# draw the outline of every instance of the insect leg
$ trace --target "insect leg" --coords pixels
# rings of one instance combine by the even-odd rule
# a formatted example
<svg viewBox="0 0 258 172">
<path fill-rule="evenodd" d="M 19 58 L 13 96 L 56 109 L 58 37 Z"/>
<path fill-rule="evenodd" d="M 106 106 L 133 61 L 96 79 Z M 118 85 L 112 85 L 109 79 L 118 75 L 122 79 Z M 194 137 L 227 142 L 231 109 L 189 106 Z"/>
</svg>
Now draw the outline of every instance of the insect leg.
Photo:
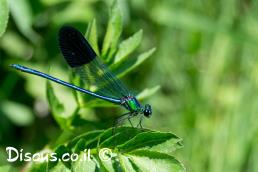
<svg viewBox="0 0 258 172">
<path fill-rule="evenodd" d="M 143 129 L 142 125 L 143 117 L 144 117 L 143 114 L 140 118 L 140 120 L 137 126 L 138 129 L 139 125 L 141 129 Z"/>
<path fill-rule="evenodd" d="M 128 119 L 128 115 L 132 114 L 130 113 L 132 112 L 128 112 L 122 115 L 116 120 L 114 122 L 112 133 L 114 136 L 116 128 L 120 126 L 121 125 L 123 125 L 121 124 L 125 121 L 124 120 Z"/>
</svg>

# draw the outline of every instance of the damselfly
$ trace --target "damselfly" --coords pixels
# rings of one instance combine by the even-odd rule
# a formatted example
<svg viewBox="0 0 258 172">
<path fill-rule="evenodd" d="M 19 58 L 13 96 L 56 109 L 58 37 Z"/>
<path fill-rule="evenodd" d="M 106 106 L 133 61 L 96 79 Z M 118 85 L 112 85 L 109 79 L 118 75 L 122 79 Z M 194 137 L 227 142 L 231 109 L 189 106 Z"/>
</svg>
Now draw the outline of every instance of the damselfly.
<svg viewBox="0 0 258 172">
<path fill-rule="evenodd" d="M 141 124 L 144 116 L 146 117 L 150 117 L 152 113 L 151 105 L 147 104 L 143 107 L 136 98 L 123 84 L 106 66 L 96 54 L 88 42 L 80 32 L 74 28 L 69 26 L 63 26 L 59 32 L 59 46 L 62 53 L 66 61 L 69 65 L 80 77 L 85 83 L 90 84 L 97 86 L 98 90 L 95 92 L 76 86 L 72 84 L 33 69 L 17 64 L 12 64 L 11 66 L 21 71 L 39 76 L 60 84 L 81 92 L 92 96 L 112 103 L 123 107 L 128 110 L 128 112 L 120 116 L 116 122 L 116 125 L 120 125 L 124 120 L 128 119 L 131 125 L 133 126 L 130 119 L 135 116 L 140 115 L 140 120 L 138 125 L 142 128 Z"/>
</svg>

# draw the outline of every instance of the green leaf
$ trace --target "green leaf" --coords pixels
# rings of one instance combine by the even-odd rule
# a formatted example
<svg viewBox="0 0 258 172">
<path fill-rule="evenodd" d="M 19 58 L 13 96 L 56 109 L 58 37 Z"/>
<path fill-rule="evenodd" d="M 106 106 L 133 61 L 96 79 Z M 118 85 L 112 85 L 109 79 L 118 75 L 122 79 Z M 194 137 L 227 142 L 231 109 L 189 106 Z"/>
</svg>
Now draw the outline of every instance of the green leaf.
<svg viewBox="0 0 258 172">
<path fill-rule="evenodd" d="M 0 166 L 0 171 L 7 172 L 18 172 L 19 170 L 14 167 L 10 165 L 3 165 L 5 166 Z"/>
<path fill-rule="evenodd" d="M 51 110 L 53 111 L 54 115 L 57 115 L 58 116 L 63 114 L 64 112 L 64 108 L 63 104 L 60 103 L 60 102 L 54 93 L 53 87 L 51 85 L 49 81 L 47 81 L 47 96 Z"/>
<path fill-rule="evenodd" d="M 53 116 L 61 128 L 65 130 L 67 126 L 66 121 L 68 120 L 66 119 L 64 114 L 65 110 L 63 104 L 59 101 L 54 92 L 53 88 L 50 83 L 50 81 L 47 81 L 47 85 L 46 89 L 47 97 L 51 111 L 53 114 Z"/>
<path fill-rule="evenodd" d="M 117 51 L 116 55 L 114 59 L 114 63 L 111 65 L 116 64 L 123 62 L 127 56 L 131 53 L 139 46 L 142 39 L 142 30 L 140 30 L 137 32 L 132 36 L 125 40 L 119 44 L 118 53 Z"/>
<path fill-rule="evenodd" d="M 71 170 L 67 167 L 63 164 L 65 163 L 59 162 L 58 163 L 53 169 L 50 170 L 52 171 L 61 172 L 59 171 L 64 172 L 71 172 Z"/>
<path fill-rule="evenodd" d="M 164 150 L 168 150 L 166 149 L 172 150 L 177 143 L 181 141 L 181 138 L 180 138 L 175 135 L 171 133 L 154 132 L 150 131 L 148 132 L 144 132 L 137 135 L 132 139 L 119 146 L 118 147 L 119 150 L 123 152 L 129 152 L 136 149 L 159 150 L 161 153 Z M 168 141 L 170 142 L 170 145 L 168 145 L 162 149 L 158 149 L 154 148 Z M 167 151 L 164 151 L 165 152 L 167 153 Z"/>
<path fill-rule="evenodd" d="M 68 1 L 70 0 L 40 0 L 41 3 L 47 6 L 52 6 L 57 5 L 61 3 L 63 3 Z"/>
<path fill-rule="evenodd" d="M 85 133 L 84 133 L 74 138 L 69 142 L 68 147 L 70 147 L 72 149 L 73 147 L 77 147 L 76 146 L 81 139 L 85 140 L 85 145 L 89 144 L 93 139 L 94 141 L 96 137 L 100 135 L 103 131 L 101 130 L 94 130 L 96 131 L 92 131 Z"/>
<path fill-rule="evenodd" d="M 2 36 L 6 29 L 7 24 L 9 16 L 9 10 L 7 0 L 0 0 L 0 37 Z"/>
<path fill-rule="evenodd" d="M 33 121 L 34 120 L 34 116 L 32 112 L 29 107 L 26 106 L 15 102 L 7 101 L 3 101 L 2 103 L 1 101 L 0 107 L 1 111 L 5 114 L 7 118 L 13 122 L 15 124 L 19 126 L 25 126 L 30 125 Z"/>
<path fill-rule="evenodd" d="M 40 39 L 39 35 L 32 29 L 33 21 L 33 16 L 29 2 L 26 0 L 18 0 L 20 1 L 13 0 L 9 0 L 9 2 L 11 14 L 12 15 L 15 22 L 20 31 L 29 39 L 33 42 L 35 43 L 36 42 Z"/>
<path fill-rule="evenodd" d="M 135 59 L 131 58 L 126 60 L 126 62 L 125 62 L 118 67 L 115 67 L 111 68 L 114 73 L 115 73 L 118 78 L 119 76 L 119 78 L 123 76 L 137 67 L 141 64 L 153 54 L 155 50 L 155 48 L 153 48 L 149 50 L 148 51 L 141 54 Z"/>
<path fill-rule="evenodd" d="M 185 169 L 183 165 L 176 159 L 174 157 L 167 154 L 156 152 L 151 151 L 147 150 L 136 150 L 138 151 L 131 152 L 131 153 L 129 156 L 130 158 L 137 167 L 137 171 L 149 172 L 150 171 L 158 171 L 177 172 L 181 172 L 185 171 Z"/>
<path fill-rule="evenodd" d="M 122 127 L 114 130 L 113 128 L 102 133 L 101 138 L 100 136 L 101 142 L 100 141 L 99 146 L 103 148 L 108 147 L 115 147 L 113 146 L 118 145 L 122 144 L 122 145 L 127 142 L 129 138 L 131 138 L 135 137 L 135 136 L 143 131 L 147 131 L 149 130 L 145 129 L 141 131 L 131 127 Z M 113 132 L 115 132 L 115 136 L 114 134 Z M 126 133 L 126 137 L 124 136 Z M 120 146 L 116 147 L 119 148 L 119 147 Z"/>
<path fill-rule="evenodd" d="M 156 86 L 155 86 L 151 88 L 147 88 L 145 89 L 136 96 L 138 100 L 142 100 L 152 95 L 157 92 L 160 88 L 160 86 L 158 85 Z"/>
<path fill-rule="evenodd" d="M 93 160 L 89 161 L 83 161 L 73 162 L 72 165 L 72 171 L 77 172 L 81 172 L 85 171 L 86 168 L 87 170 L 87 172 L 93 172 L 100 171 L 100 170 L 96 163 L 94 162 L 98 160 L 95 159 L 95 157 L 92 157 Z M 80 154 L 79 158 L 80 157 L 81 160 L 83 158 L 83 154 Z"/>
<path fill-rule="evenodd" d="M 99 57 L 100 54 L 99 51 L 98 43 L 97 32 L 97 28 L 95 19 L 91 22 L 90 22 L 85 35 L 92 47 Z"/>
<path fill-rule="evenodd" d="M 73 161 L 53 163 L 48 166 L 48 170 L 57 171 L 61 169 L 65 170 L 69 169 L 73 169 L 79 172 L 87 170 L 88 171 L 154 171 L 185 171 L 184 166 L 174 157 L 168 153 L 172 152 L 178 148 L 178 144 L 182 139 L 171 133 L 167 132 L 152 131 L 145 129 L 140 129 L 128 127 L 118 127 L 115 131 L 111 128 L 103 131 L 101 130 L 93 132 L 89 132 L 78 136 L 67 143 L 63 145 L 59 145 L 55 150 L 57 157 L 62 157 L 62 154 L 67 152 L 72 153 L 77 153 L 81 159 Z M 91 159 L 82 159 L 86 156 L 88 156 L 87 151 L 90 151 Z M 33 163 L 32 168 L 36 165 Z M 108 150 L 105 152 L 102 150 Z M 167 151 L 172 149 L 173 151 Z"/>
<path fill-rule="evenodd" d="M 54 13 L 53 14 L 51 18 L 50 17 L 51 22 L 58 26 L 60 26 L 64 24 L 65 23 L 73 23 L 77 22 L 82 23 L 87 23 L 93 19 L 95 12 L 92 7 L 90 3 L 92 2 L 88 1 L 84 1 L 78 0 L 74 1 L 66 0 L 67 1 L 67 5 L 62 8 L 62 10 L 58 10 Z"/>
<path fill-rule="evenodd" d="M 2 49 L 7 52 L 9 56 L 19 57 L 20 58 L 24 58 L 25 61 L 33 52 L 33 49 L 31 45 L 23 37 L 16 32 L 8 31 L 4 32 L 6 33 L 1 37 L 0 44 Z"/>
<path fill-rule="evenodd" d="M 111 9 L 110 16 L 106 32 L 103 43 L 101 55 L 106 61 L 109 61 L 113 55 L 115 53 L 119 38 L 121 34 L 122 30 L 122 18 L 120 10 L 118 6 L 118 2 L 117 4 L 116 0 Z"/>
</svg>

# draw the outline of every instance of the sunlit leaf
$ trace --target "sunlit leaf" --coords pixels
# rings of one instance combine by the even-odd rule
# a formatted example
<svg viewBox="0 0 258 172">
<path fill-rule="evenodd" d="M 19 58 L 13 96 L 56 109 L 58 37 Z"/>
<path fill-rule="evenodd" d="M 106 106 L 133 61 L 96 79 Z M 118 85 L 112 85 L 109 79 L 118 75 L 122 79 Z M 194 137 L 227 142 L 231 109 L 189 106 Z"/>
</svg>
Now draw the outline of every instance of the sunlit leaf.
<svg viewBox="0 0 258 172">
<path fill-rule="evenodd" d="M 69 2 L 69 0 L 40 0 L 41 3 L 47 6 L 51 6 L 66 2 Z"/>
<path fill-rule="evenodd" d="M 49 104 L 51 110 L 55 119 L 62 129 L 64 129 L 68 126 L 66 124 L 67 122 L 67 118 L 65 118 L 65 114 L 64 116 L 65 110 L 63 104 L 59 101 L 55 94 L 53 89 L 49 81 L 47 81 L 47 87 L 46 89 L 47 97 Z"/>
<path fill-rule="evenodd" d="M 9 54 L 9 55 L 14 57 L 23 58 L 24 60 L 29 58 L 32 56 L 33 52 L 32 46 L 20 35 L 15 32 L 9 31 L 7 31 L 1 38 L 0 42 L 1 48 L 3 48 L 5 52 Z M 15 45 L 14 43 L 15 41 Z"/>
<path fill-rule="evenodd" d="M 141 41 L 142 37 L 142 30 L 141 30 L 137 32 L 132 36 L 125 40 L 119 44 L 119 47 L 114 59 L 114 64 L 123 62 L 128 55 L 134 51 L 139 45 Z"/>
<path fill-rule="evenodd" d="M 61 157 L 63 153 L 79 153 L 80 160 L 72 161 L 53 163 L 47 167 L 47 170 L 56 171 L 60 170 L 75 169 L 79 172 L 82 171 L 96 171 L 94 170 L 103 171 L 141 171 L 146 172 L 153 171 L 168 171 L 179 172 L 185 171 L 184 165 L 174 157 L 159 149 L 155 149 L 156 146 L 163 147 L 165 151 L 169 149 L 176 150 L 177 144 L 182 139 L 173 134 L 168 132 L 162 132 L 152 131 L 145 129 L 141 129 L 126 127 L 118 127 L 114 135 L 112 128 L 102 131 L 85 133 L 76 137 L 76 138 L 66 144 L 58 146 L 55 150 L 57 157 Z M 90 150 L 90 159 L 85 159 L 86 152 Z M 37 164 L 33 164 L 31 167 L 32 170 Z M 166 144 L 168 142 L 172 143 L 170 145 Z M 109 150 L 106 152 L 101 152 L 104 150 Z M 87 165 L 91 166 L 88 168 L 85 166 Z"/>
<path fill-rule="evenodd" d="M 103 45 L 101 53 L 102 57 L 108 61 L 113 55 L 116 50 L 117 44 L 122 31 L 122 19 L 120 10 L 117 3 L 115 2 L 112 7 L 110 14 L 110 16 L 106 32 L 103 43 Z"/>
<path fill-rule="evenodd" d="M 15 1 L 17 0 L 9 0 L 9 2 L 11 14 L 12 15 L 15 22 L 20 31 L 29 39 L 33 42 L 37 42 L 40 38 L 38 34 L 32 29 L 33 21 L 33 16 L 29 2 L 30 1 L 24 0 Z"/>
<path fill-rule="evenodd" d="M 138 94 L 137 94 L 136 98 L 137 96 L 137 99 L 141 100 L 146 98 L 152 95 L 157 92 L 160 88 L 160 86 L 158 85 L 156 86 L 151 88 L 147 88 L 142 91 Z"/>
<path fill-rule="evenodd" d="M 4 166 L 0 166 L 0 171 L 7 172 L 18 172 L 19 170 L 14 167 L 10 165 L 2 165 Z"/>
<path fill-rule="evenodd" d="M 7 25 L 9 14 L 9 10 L 7 0 L 0 0 L 0 38 L 5 31 Z"/>
<path fill-rule="evenodd" d="M 145 132 L 137 134 L 134 138 L 128 141 L 123 144 L 118 146 L 118 149 L 125 152 L 129 152 L 136 149 L 141 149 L 148 150 L 157 151 L 165 153 L 171 153 L 174 148 L 178 148 L 176 147 L 175 147 L 177 143 L 179 143 L 182 139 L 178 137 L 174 134 L 170 133 L 155 132 L 149 131 L 150 132 Z M 164 148 L 162 149 L 157 149 L 158 146 L 160 148 L 160 145 L 164 146 L 164 143 L 168 142 L 168 140 L 170 144 L 166 144 L 166 147 L 162 147 Z M 171 150 L 168 152 L 164 150 L 166 150 Z M 149 139 L 150 137 L 151 139 L 151 140 Z"/>
<path fill-rule="evenodd" d="M 1 111 L 5 114 L 8 119 L 12 121 L 15 125 L 22 126 L 30 125 L 33 121 L 34 120 L 34 116 L 30 108 L 26 106 L 15 102 L 7 101 L 2 101 L 0 105 Z"/>
<path fill-rule="evenodd" d="M 88 161 L 84 161 L 74 162 L 72 164 L 72 171 L 82 172 L 86 170 L 84 169 L 87 169 L 87 172 L 93 172 L 100 171 L 100 170 L 97 164 L 95 163 L 96 161 L 95 157 L 92 157 L 93 160 Z M 79 158 L 82 159 L 84 155 L 82 154 L 80 154 Z"/>
<path fill-rule="evenodd" d="M 65 23 L 70 23 L 79 22 L 86 23 L 90 21 L 94 16 L 94 12 L 90 5 L 89 6 L 89 1 L 72 1 L 74 2 L 70 3 L 61 10 L 57 11 L 51 18 L 52 22 L 57 25 L 60 26 L 64 24 Z"/>
<path fill-rule="evenodd" d="M 86 35 L 85 35 L 90 44 L 94 50 L 96 52 L 98 56 L 100 55 L 99 50 L 98 44 L 97 31 L 96 20 L 94 19 L 93 21 L 89 23 L 87 30 Z"/>
<path fill-rule="evenodd" d="M 156 171 L 175 172 L 181 172 L 185 171 L 185 169 L 183 165 L 176 159 L 173 156 L 166 154 L 158 152 L 155 152 L 147 150 L 137 150 L 130 153 L 129 158 L 136 167 L 137 165 L 137 171 L 149 172 L 150 171 Z"/>
<path fill-rule="evenodd" d="M 155 50 L 155 48 L 153 48 L 149 50 L 148 51 L 143 53 L 139 55 L 136 59 L 132 58 L 127 59 L 126 62 L 125 62 L 118 67 L 112 69 L 114 72 L 118 77 L 122 77 L 123 76 L 137 67 L 141 64 L 153 54 Z"/>
</svg>

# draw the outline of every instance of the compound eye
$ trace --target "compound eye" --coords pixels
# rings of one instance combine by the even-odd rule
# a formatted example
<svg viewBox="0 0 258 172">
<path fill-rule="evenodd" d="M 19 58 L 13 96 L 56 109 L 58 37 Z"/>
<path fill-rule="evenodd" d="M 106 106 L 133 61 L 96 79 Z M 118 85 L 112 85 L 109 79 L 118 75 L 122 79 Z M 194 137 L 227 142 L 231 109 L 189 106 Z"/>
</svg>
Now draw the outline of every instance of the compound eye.
<svg viewBox="0 0 258 172">
<path fill-rule="evenodd" d="M 147 110 L 144 111 L 144 116 L 149 117 L 151 116 L 151 111 Z"/>
<path fill-rule="evenodd" d="M 149 117 L 151 116 L 152 112 L 151 106 L 149 105 L 145 105 L 145 108 L 143 112 L 144 114 L 144 116 Z"/>
</svg>

